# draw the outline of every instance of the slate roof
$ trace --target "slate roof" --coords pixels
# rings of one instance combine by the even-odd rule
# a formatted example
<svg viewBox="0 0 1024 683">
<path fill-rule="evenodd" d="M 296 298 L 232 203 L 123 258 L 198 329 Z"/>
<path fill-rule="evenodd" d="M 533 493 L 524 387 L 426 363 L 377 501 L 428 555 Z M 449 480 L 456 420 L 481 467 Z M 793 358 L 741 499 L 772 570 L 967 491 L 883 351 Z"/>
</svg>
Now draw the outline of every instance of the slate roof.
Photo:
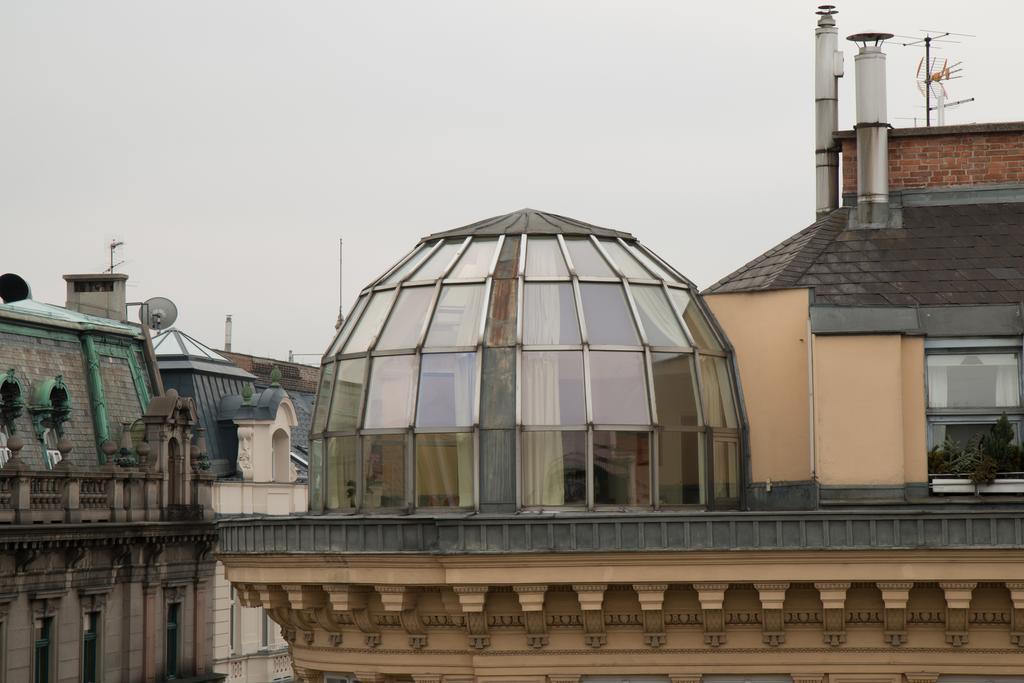
<svg viewBox="0 0 1024 683">
<path fill-rule="evenodd" d="M 1018 303 L 1024 299 L 1024 201 L 936 206 L 903 207 L 903 227 L 886 229 L 851 229 L 846 226 L 850 208 L 842 208 L 821 219 L 706 289 L 705 294 L 812 287 L 815 302 L 842 305 L 916 305 Z"/>
<path fill-rule="evenodd" d="M 458 228 L 429 235 L 420 241 L 425 241 L 442 237 L 501 235 L 502 234 L 537 234 L 594 235 L 606 237 L 620 237 L 626 239 L 635 239 L 630 233 L 597 226 L 571 218 L 530 209 L 523 209 L 511 213 L 486 219 Z"/>
</svg>

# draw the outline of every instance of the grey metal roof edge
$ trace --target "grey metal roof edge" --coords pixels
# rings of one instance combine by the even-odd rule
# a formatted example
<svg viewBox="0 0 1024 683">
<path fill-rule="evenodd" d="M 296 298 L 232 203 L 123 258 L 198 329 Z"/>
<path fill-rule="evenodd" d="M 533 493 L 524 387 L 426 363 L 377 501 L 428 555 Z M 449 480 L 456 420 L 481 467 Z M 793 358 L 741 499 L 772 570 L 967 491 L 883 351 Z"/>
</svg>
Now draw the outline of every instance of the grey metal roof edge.
<svg viewBox="0 0 1024 683">
<path fill-rule="evenodd" d="M 973 134 L 986 134 L 1024 132 L 1024 121 L 1012 121 L 1008 122 L 997 122 L 964 124 L 941 126 L 893 128 L 888 131 L 889 137 L 916 137 Z M 856 131 L 847 129 L 833 132 L 833 136 L 837 139 L 856 139 Z"/>
<path fill-rule="evenodd" d="M 470 224 L 449 230 L 432 233 L 420 239 L 420 243 L 440 238 L 477 235 L 484 236 L 496 236 L 500 234 L 581 234 L 575 231 L 582 231 L 600 236 L 619 237 L 632 240 L 636 238 L 628 232 L 599 226 L 562 215 L 525 208 L 520 210 L 480 220 Z M 557 225 L 558 221 L 568 224 L 575 230 L 567 232 Z M 504 221 L 509 223 L 497 232 L 490 229 Z M 539 226 L 529 220 L 532 215 L 547 226 Z"/>
<path fill-rule="evenodd" d="M 230 363 L 224 364 L 211 361 L 203 361 L 187 356 L 164 356 L 158 358 L 158 369 L 162 372 L 166 370 L 190 370 L 198 373 L 237 377 L 249 380 L 257 380 L 256 376 Z"/>
<path fill-rule="evenodd" d="M 1008 183 L 976 184 L 942 187 L 908 188 L 890 191 L 890 208 L 899 208 L 970 205 L 975 204 L 1009 204 L 1024 203 L 1024 183 Z M 857 205 L 856 192 L 843 193 L 843 207 L 852 207 Z"/>
<path fill-rule="evenodd" d="M 811 332 L 818 335 L 863 334 L 900 334 L 951 337 L 1014 336 L 1024 334 L 1024 317 L 1019 304 L 958 304 L 927 306 L 870 305 L 860 306 L 845 306 L 830 304 L 811 304 L 810 309 Z"/>
<path fill-rule="evenodd" d="M 996 510 L 972 507 L 966 510 L 833 510 L 792 512 L 650 513 L 426 516 L 296 515 L 285 517 L 225 517 L 218 522 L 221 554 L 305 553 L 372 553 L 415 552 L 429 554 L 452 554 L 647 551 L 767 551 L 941 549 L 1020 548 L 1024 542 L 1020 520 L 1023 508 L 1015 505 Z M 360 529 L 363 533 L 336 533 L 344 528 Z"/>
</svg>

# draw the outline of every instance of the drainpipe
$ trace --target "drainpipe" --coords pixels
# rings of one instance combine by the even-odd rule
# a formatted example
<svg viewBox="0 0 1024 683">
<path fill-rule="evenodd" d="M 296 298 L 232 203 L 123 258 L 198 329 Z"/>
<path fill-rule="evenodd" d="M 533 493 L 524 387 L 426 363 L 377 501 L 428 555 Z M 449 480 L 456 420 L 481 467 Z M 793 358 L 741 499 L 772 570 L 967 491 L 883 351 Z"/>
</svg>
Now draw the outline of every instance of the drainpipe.
<svg viewBox="0 0 1024 683">
<path fill-rule="evenodd" d="M 85 333 L 82 337 L 82 344 L 86 362 L 86 378 L 93 418 L 98 457 L 100 464 L 106 464 L 107 458 L 100 446 L 110 438 L 107 408 L 100 368 L 100 358 L 93 337 Z"/>
<path fill-rule="evenodd" d="M 885 227 L 888 223 L 889 212 L 888 167 L 888 129 L 886 97 L 886 57 L 881 48 L 883 41 L 894 36 L 889 33 L 862 33 L 849 36 L 848 40 L 861 44 L 859 53 L 855 56 L 857 170 L 857 213 L 859 224 L 865 227 Z"/>
<path fill-rule="evenodd" d="M 838 129 L 838 80 L 844 74 L 843 53 L 837 49 L 838 33 L 833 16 L 837 13 L 832 5 L 821 5 L 816 13 L 820 16 L 815 33 L 815 153 L 816 175 L 816 216 L 821 218 L 839 208 L 839 145 L 833 134 Z"/>
</svg>

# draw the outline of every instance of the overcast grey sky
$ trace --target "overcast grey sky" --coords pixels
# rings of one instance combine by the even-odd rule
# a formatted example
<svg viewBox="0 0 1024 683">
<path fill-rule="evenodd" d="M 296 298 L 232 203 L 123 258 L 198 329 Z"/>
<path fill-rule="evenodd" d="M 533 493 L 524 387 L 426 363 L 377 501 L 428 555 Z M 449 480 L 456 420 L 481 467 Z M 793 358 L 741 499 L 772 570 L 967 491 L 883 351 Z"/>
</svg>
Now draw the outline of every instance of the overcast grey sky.
<svg viewBox="0 0 1024 683">
<path fill-rule="evenodd" d="M 337 238 L 345 238 L 345 311 L 361 288 L 427 234 L 528 206 L 631 232 L 704 287 L 808 224 L 813 216 L 813 2 L 551 1 L 167 1 L 1 0 L 0 14 L 0 272 L 17 271 L 31 283 L 36 299 L 64 303 L 63 273 L 102 270 L 111 238 L 123 239 L 131 300 L 163 295 L 179 303 L 179 327 L 215 347 L 222 343 L 224 314 L 234 314 L 235 350 L 265 355 L 322 352 L 333 333 L 338 304 Z M 965 63 L 965 79 L 952 82 L 950 98 L 977 97 L 977 101 L 947 114 L 949 123 L 1024 119 L 1019 42 L 1024 6 L 1019 0 L 994 2 L 839 0 L 839 35 L 873 29 L 905 34 L 928 28 L 978 35 L 940 53 Z M 889 115 L 897 127 L 924 113 L 912 76 L 921 50 L 889 46 Z M 844 41 L 847 73 L 840 88 L 841 127 L 853 124 L 853 45 Z"/>
</svg>

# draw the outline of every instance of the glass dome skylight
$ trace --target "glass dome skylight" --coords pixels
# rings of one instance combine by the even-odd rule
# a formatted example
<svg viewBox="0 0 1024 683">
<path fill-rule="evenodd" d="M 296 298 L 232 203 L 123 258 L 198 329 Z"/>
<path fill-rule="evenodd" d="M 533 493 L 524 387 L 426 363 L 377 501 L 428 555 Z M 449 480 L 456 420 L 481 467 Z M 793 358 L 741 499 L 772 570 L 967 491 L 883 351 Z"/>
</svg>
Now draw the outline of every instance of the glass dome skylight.
<svg viewBox="0 0 1024 683">
<path fill-rule="evenodd" d="M 676 506 L 735 507 L 740 499 L 740 428 L 732 363 L 727 347 L 691 283 L 629 235 L 538 212 L 522 211 L 428 238 L 363 292 L 325 356 L 312 429 L 310 474 L 311 508 L 316 511 L 478 510 L 512 505 L 517 509 L 659 508 Z"/>
</svg>

